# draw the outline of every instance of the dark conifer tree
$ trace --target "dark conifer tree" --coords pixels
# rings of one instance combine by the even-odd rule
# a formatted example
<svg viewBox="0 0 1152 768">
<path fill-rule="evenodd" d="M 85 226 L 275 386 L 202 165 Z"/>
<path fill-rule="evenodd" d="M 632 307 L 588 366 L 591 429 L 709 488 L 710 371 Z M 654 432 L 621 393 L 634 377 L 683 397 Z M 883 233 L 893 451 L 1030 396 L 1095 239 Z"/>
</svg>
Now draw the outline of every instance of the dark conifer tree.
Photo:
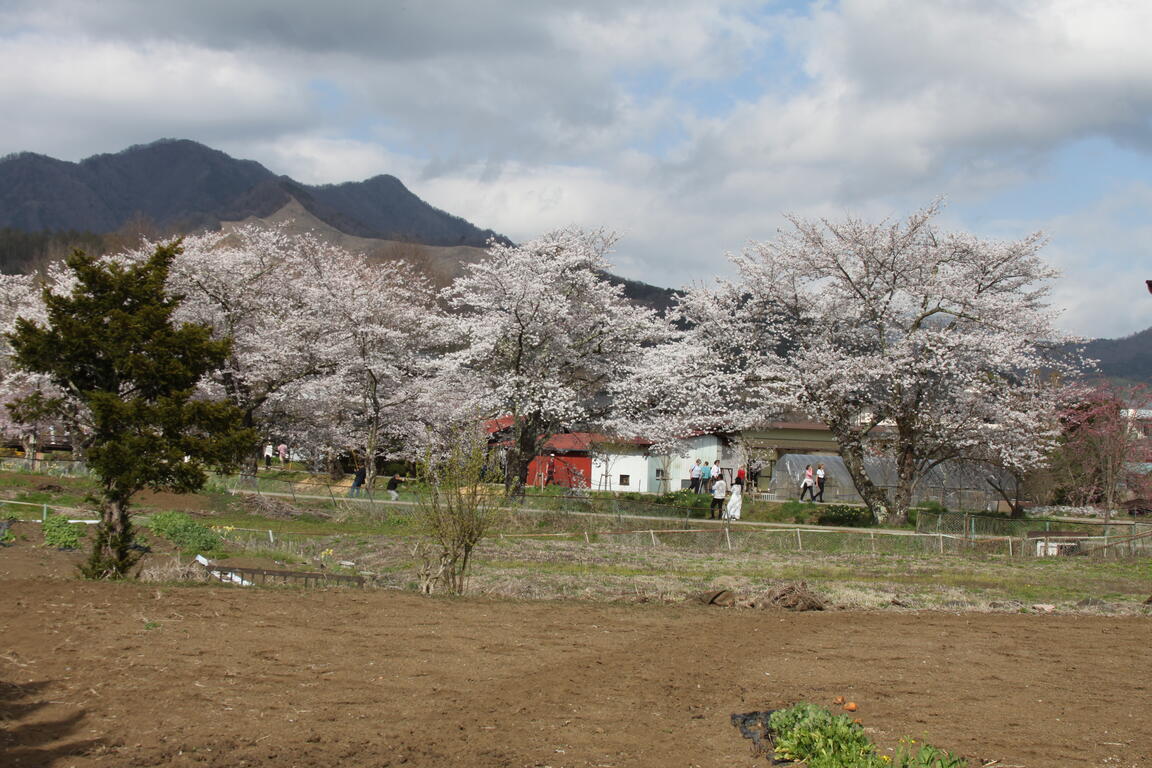
<svg viewBox="0 0 1152 768">
<path fill-rule="evenodd" d="M 129 573 L 140 555 L 134 548 L 129 506 L 134 495 L 145 488 L 183 493 L 198 490 L 206 480 L 205 466 L 231 464 L 256 440 L 253 434 L 241 427 L 241 412 L 229 403 L 195 396 L 196 386 L 203 376 L 225 363 L 231 340 L 213 340 L 207 326 L 172 321 L 181 298 L 167 293 L 165 286 L 171 263 L 180 250 L 179 240 L 159 246 L 147 260 L 134 264 L 106 262 L 77 251 L 66 261 L 78 282 L 67 297 L 44 292 L 49 322 L 43 326 L 21 318 L 9 338 L 18 366 L 45 374 L 89 414 L 90 428 L 85 440 L 88 465 L 99 479 L 101 519 L 90 558 L 82 569 L 88 578 L 121 578 Z M 63 399 L 55 403 L 37 402 L 37 409 L 67 406 Z"/>
</svg>

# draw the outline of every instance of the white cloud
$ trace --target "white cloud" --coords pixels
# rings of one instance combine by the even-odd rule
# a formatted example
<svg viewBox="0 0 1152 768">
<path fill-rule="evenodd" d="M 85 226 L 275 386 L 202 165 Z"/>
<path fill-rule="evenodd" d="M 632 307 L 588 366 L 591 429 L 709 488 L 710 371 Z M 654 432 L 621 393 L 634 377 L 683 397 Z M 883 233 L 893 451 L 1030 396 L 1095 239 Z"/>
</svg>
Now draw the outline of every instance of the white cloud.
<svg viewBox="0 0 1152 768">
<path fill-rule="evenodd" d="M 773 235 L 784 211 L 813 215 L 901 213 L 942 193 L 957 201 L 980 201 L 1040 178 L 1053 151 L 1087 136 L 1104 137 L 1148 152 L 1152 135 L 1152 5 L 1142 0 L 851 0 L 813 4 L 808 12 L 778 12 L 752 0 L 474 2 L 437 0 L 400 6 L 362 0 L 249 2 L 0 0 L 0 101 L 17 106 L 21 117 L 0 122 L 0 153 L 27 149 L 72 159 L 166 136 L 197 139 L 306 182 L 340 182 L 391 172 L 432 204 L 519 239 L 572 223 L 613 228 L 625 236 L 616 254 L 622 273 L 670 286 L 728 271 L 721 253 Z M 1149 324 L 1144 314 L 1107 309 L 1107 269 L 1131 278 L 1147 231 L 1103 202 L 1061 217 L 1004 212 L 998 221 L 965 221 L 978 234 L 1018 218 L 1017 237 L 1041 225 L 1053 235 L 1049 252 L 1073 277 L 1058 290 L 1073 328 L 1127 332 Z"/>
<path fill-rule="evenodd" d="M 7 149 L 39 151 L 73 159 L 163 137 L 194 138 L 209 142 L 293 129 L 310 121 L 308 93 L 294 82 L 282 80 L 270 69 L 253 66 L 236 55 L 177 45 L 145 45 L 133 48 L 118 43 L 66 40 L 37 36 L 28 36 L 6 41 L 0 48 L 0 102 L 14 106 L 0 126 L 0 145 Z"/>
</svg>

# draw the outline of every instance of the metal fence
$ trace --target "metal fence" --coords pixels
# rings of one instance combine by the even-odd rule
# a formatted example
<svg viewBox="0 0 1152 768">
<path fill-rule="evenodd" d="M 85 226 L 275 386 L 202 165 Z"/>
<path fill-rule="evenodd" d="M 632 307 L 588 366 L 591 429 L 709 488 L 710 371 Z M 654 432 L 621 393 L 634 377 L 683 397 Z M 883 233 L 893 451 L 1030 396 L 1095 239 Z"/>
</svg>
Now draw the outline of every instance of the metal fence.
<svg viewBox="0 0 1152 768">
<path fill-rule="evenodd" d="M 57 476 L 86 476 L 90 473 L 85 462 L 80 460 L 48 458 L 1 457 L 0 462 L 0 471 L 17 472 L 27 472 Z"/>
<path fill-rule="evenodd" d="M 290 480 L 258 474 L 217 476 L 212 482 L 215 488 L 232 492 L 253 493 L 283 498 L 296 502 L 325 502 L 341 507 L 361 507 L 395 509 L 416 504 L 418 492 L 412 482 L 400 485 L 399 502 L 393 502 L 389 493 L 380 487 L 360 489 L 359 495 L 352 495 L 349 481 L 329 481 L 326 477 L 313 475 L 304 480 Z M 528 492 L 521 501 L 509 505 L 509 509 L 539 512 L 581 512 L 611 515 L 635 515 L 687 520 L 693 514 L 707 513 L 705 507 L 668 504 L 653 500 L 592 494 L 585 490 L 570 491 L 563 489 L 553 493 Z M 493 484 L 492 493 L 503 495 L 503 488 Z"/>
<path fill-rule="evenodd" d="M 608 543 L 622 546 L 664 548 L 711 552 L 726 551 L 745 553 L 796 553 L 813 552 L 833 554 L 924 555 L 999 554 L 1011 556 L 1026 556 L 1020 541 L 1009 537 L 972 539 L 950 534 L 926 534 L 860 529 L 820 529 L 808 527 L 746 527 L 733 525 L 710 528 L 661 528 L 607 531 L 595 530 L 540 534 L 536 533 L 500 534 L 501 539 L 533 539 L 582 541 L 587 544 Z"/>
<path fill-rule="evenodd" d="M 991 537 L 1011 538 L 1016 540 L 1021 554 L 1039 556 L 1087 555 L 1102 557 L 1152 557 L 1152 523 L 1124 520 L 1084 520 L 1009 518 L 953 513 L 931 513 L 921 512 L 917 519 L 917 532 L 927 534 L 941 534 L 973 540 Z"/>
</svg>

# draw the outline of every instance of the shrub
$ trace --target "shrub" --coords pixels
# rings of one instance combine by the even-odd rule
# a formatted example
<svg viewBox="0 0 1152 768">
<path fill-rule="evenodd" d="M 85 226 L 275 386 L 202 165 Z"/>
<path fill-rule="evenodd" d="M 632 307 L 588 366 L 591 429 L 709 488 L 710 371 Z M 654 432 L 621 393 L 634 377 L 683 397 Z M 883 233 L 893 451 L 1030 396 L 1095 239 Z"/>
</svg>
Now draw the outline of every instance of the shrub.
<svg viewBox="0 0 1152 768">
<path fill-rule="evenodd" d="M 74 549 L 78 548 L 80 540 L 84 534 L 83 525 L 69 523 L 66 517 L 58 515 L 49 515 L 44 519 L 43 528 L 44 546 L 60 549 Z"/>
<path fill-rule="evenodd" d="M 792 761 L 804 761 L 809 768 L 871 768 L 886 764 L 875 752 L 875 747 L 864 733 L 862 727 L 845 716 L 835 716 L 825 709 L 816 705 L 803 703 L 773 713 L 769 724 L 775 732 L 775 751 L 777 757 Z"/>
<path fill-rule="evenodd" d="M 207 526 L 195 520 L 187 513 L 176 511 L 165 511 L 154 514 L 151 519 L 150 527 L 157 534 L 167 539 L 182 550 L 186 551 L 205 552 L 218 549 L 223 542 L 218 535 Z"/>
<path fill-rule="evenodd" d="M 846 505 L 830 505 L 821 509 L 821 513 L 817 519 L 818 524 L 825 525 L 851 527 L 871 527 L 874 521 L 871 512 L 865 507 L 858 507 Z"/>
<path fill-rule="evenodd" d="M 934 500 L 928 500 L 921 503 L 918 508 L 924 512 L 942 514 L 948 513 L 949 509 L 945 505 L 938 501 Z"/>
<path fill-rule="evenodd" d="M 770 717 L 769 726 L 774 733 L 775 756 L 786 760 L 802 762 L 809 768 L 964 768 L 969 764 L 963 758 L 932 746 L 905 739 L 894 759 L 877 753 L 875 746 L 865 734 L 861 725 L 842 715 L 834 715 L 822 707 L 808 703 L 800 703 L 786 709 L 776 711 Z"/>
</svg>

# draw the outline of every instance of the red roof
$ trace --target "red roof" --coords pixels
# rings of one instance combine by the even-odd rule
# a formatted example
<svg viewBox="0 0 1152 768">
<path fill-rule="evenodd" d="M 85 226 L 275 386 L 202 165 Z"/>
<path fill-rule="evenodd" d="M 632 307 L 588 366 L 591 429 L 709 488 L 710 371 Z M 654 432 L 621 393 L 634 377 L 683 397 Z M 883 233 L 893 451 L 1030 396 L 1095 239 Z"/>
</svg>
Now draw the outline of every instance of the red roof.
<svg viewBox="0 0 1152 768">
<path fill-rule="evenodd" d="M 510 415 L 492 419 L 485 422 L 485 428 L 488 434 L 494 434 L 510 427 L 514 422 L 514 417 Z"/>
<path fill-rule="evenodd" d="M 618 438 L 599 433 L 576 432 L 578 433 L 563 433 L 552 436 L 547 442 L 542 450 L 546 452 L 578 452 L 591 450 L 594 445 L 624 445 L 645 446 L 650 445 L 651 441 L 635 438 Z"/>
<path fill-rule="evenodd" d="M 635 437 L 614 437 L 600 433 L 582 432 L 562 433 L 552 435 L 541 449 L 541 454 L 554 453 L 574 453 L 591 451 L 594 445 L 628 445 L 641 447 L 651 445 L 653 441 Z M 513 417 L 503 417 L 486 422 L 485 427 L 489 434 L 495 434 L 511 426 Z M 512 445 L 510 440 L 502 440 L 498 445 L 505 446 Z"/>
</svg>

